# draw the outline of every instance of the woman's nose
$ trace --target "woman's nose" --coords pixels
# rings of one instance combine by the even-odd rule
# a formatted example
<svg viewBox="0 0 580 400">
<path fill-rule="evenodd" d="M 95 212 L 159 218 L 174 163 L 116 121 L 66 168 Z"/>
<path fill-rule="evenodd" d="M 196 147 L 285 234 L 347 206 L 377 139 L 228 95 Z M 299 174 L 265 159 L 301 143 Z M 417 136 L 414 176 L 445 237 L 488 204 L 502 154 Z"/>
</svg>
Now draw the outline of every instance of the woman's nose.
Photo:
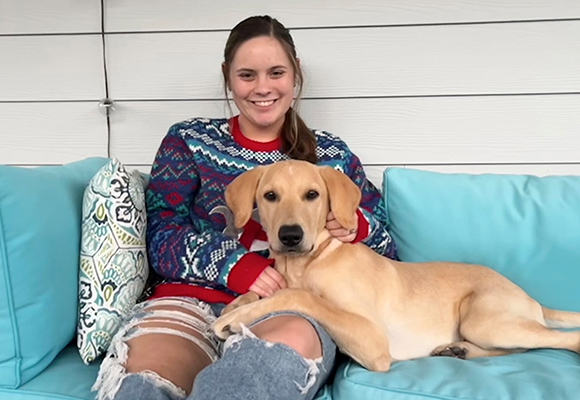
<svg viewBox="0 0 580 400">
<path fill-rule="evenodd" d="M 258 77 L 257 82 L 256 89 L 255 87 L 255 92 L 261 94 L 266 94 L 272 91 L 270 79 L 266 76 L 267 77 Z"/>
</svg>

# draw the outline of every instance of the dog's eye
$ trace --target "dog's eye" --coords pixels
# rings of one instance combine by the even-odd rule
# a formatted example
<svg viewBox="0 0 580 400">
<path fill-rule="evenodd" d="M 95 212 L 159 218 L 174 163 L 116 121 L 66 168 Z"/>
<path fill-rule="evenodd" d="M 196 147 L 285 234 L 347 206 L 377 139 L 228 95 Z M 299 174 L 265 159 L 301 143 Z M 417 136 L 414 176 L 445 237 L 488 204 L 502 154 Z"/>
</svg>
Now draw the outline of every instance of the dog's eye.
<svg viewBox="0 0 580 400">
<path fill-rule="evenodd" d="M 277 199 L 277 195 L 272 191 L 268 191 L 270 192 L 266 192 L 263 197 L 268 201 L 275 201 Z"/>
<path fill-rule="evenodd" d="M 319 193 L 318 192 L 314 190 L 311 190 L 307 192 L 306 197 L 307 200 L 312 200 L 316 199 L 319 195 Z"/>
</svg>

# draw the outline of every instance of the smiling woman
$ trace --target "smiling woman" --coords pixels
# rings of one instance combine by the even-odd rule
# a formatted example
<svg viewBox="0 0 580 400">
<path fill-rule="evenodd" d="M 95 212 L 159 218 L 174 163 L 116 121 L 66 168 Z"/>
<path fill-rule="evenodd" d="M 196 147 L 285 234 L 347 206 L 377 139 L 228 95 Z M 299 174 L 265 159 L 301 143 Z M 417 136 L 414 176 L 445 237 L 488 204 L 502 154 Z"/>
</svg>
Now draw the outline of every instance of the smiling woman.
<svg viewBox="0 0 580 400">
<path fill-rule="evenodd" d="M 254 322 L 240 334 L 232 336 L 223 346 L 210 328 L 225 305 L 241 295 L 251 293 L 253 297 L 267 297 L 288 287 L 286 281 L 262 245 L 267 237 L 256 212 L 240 234 L 229 226 L 224 195 L 227 186 L 239 175 L 258 166 L 289 159 L 297 159 L 331 167 L 345 173 L 362 191 L 362 201 L 355 214 L 351 212 L 353 224 L 346 229 L 329 213 L 324 222 L 331 235 L 344 242 L 363 242 L 377 252 L 395 258 L 395 246 L 386 228 L 386 217 L 381 194 L 367 179 L 359 159 L 341 139 L 327 132 L 309 129 L 296 111 L 302 88 L 302 74 L 290 32 L 279 22 L 267 15 L 247 18 L 233 28 L 226 44 L 222 69 L 226 94 L 241 112 L 231 119 L 196 118 L 173 125 L 162 142 L 155 159 L 147 192 L 147 247 L 151 266 L 161 278 L 147 301 L 136 306 L 130 319 L 114 338 L 96 384 L 99 399 L 126 399 L 143 398 L 159 400 L 225 398 L 234 400 L 252 398 L 285 399 L 312 399 L 333 370 L 336 346 L 324 329 L 312 318 L 293 312 L 278 312 Z M 307 193 L 313 199 L 317 193 Z"/>
</svg>

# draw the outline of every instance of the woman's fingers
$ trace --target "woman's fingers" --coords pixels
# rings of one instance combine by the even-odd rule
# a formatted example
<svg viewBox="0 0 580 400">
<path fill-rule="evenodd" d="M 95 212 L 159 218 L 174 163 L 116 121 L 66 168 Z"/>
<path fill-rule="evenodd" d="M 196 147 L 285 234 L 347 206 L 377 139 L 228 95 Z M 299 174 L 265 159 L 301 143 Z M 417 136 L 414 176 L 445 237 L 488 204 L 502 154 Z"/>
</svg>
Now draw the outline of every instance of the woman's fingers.
<svg viewBox="0 0 580 400">
<path fill-rule="evenodd" d="M 267 267 L 259 276 L 254 283 L 250 286 L 249 290 L 257 294 L 261 297 L 267 297 L 273 294 L 279 290 L 287 287 L 287 283 L 282 275 L 272 267 Z"/>
<path fill-rule="evenodd" d="M 268 272 L 264 271 L 264 273 L 259 278 L 261 282 L 265 287 L 265 289 L 268 293 L 270 295 L 280 289 L 279 283 L 273 277 L 268 274 Z"/>
<path fill-rule="evenodd" d="M 255 293 L 262 298 L 267 297 L 269 296 L 269 292 L 265 289 L 268 288 L 261 282 L 258 279 L 250 286 L 249 291 L 250 291 Z"/>
<path fill-rule="evenodd" d="M 346 243 L 352 242 L 356 238 L 357 234 L 357 229 L 351 230 L 345 228 L 335 219 L 334 215 L 331 210 L 327 216 L 326 229 L 329 230 L 330 234 L 335 237 L 339 240 Z"/>
<path fill-rule="evenodd" d="M 274 282 L 274 286 L 272 287 L 277 290 L 287 288 L 287 284 L 285 278 L 275 269 L 271 267 L 267 267 L 264 271 L 268 277 L 272 279 Z"/>
</svg>

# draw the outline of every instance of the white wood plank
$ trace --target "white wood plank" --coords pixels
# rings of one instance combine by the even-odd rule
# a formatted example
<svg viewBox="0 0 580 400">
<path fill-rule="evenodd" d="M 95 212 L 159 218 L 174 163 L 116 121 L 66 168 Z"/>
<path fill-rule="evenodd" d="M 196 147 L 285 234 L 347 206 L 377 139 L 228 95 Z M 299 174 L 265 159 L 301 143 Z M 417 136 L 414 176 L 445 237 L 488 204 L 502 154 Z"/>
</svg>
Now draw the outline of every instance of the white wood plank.
<svg viewBox="0 0 580 400">
<path fill-rule="evenodd" d="M 301 114 L 309 126 L 331 132 L 344 139 L 365 164 L 458 164 L 569 163 L 580 162 L 580 135 L 580 95 L 528 96 L 374 99 L 304 100 L 301 106 Z M 224 101 L 182 101 L 154 102 L 121 102 L 111 118 L 112 152 L 127 163 L 146 164 L 151 162 L 160 143 L 172 123 L 192 117 L 220 117 L 226 115 Z"/>
<path fill-rule="evenodd" d="M 146 34 L 120 34 L 107 36 L 107 56 L 109 68 L 109 85 L 111 96 L 116 99 L 206 99 L 223 97 L 221 68 L 223 47 L 227 38 L 227 32 L 197 32 L 195 33 Z"/>
<path fill-rule="evenodd" d="M 376 96 L 464 94 L 563 92 L 580 92 L 580 53 L 576 38 L 580 37 L 580 21 L 519 24 L 443 26 L 302 31 L 298 31 L 294 35 L 308 80 L 306 90 L 307 96 L 319 97 L 350 96 Z"/>
<path fill-rule="evenodd" d="M 535 0 L 523 1 L 487 0 L 471 1 L 439 0 L 435 2 L 431 0 L 338 0 L 332 1 L 322 0 L 264 1 L 260 0 L 248 1 L 241 8 L 238 0 L 220 0 L 218 8 L 212 0 L 172 0 L 167 2 L 135 0 L 106 0 L 107 31 L 175 30 L 208 29 L 231 29 L 235 24 L 249 16 L 267 14 L 277 18 L 288 27 L 339 26 L 401 24 L 417 24 L 451 22 L 502 21 L 580 17 L 580 3 L 574 0 Z"/>
<path fill-rule="evenodd" d="M 0 103 L 0 164 L 36 165 L 49 164 L 61 164 L 93 156 L 107 156 L 107 133 L 106 118 L 99 110 L 96 103 L 68 103 Z"/>
<path fill-rule="evenodd" d="M 580 92 L 580 53 L 577 40 L 580 36 L 580 21 L 517 24 L 441 26 L 304 30 L 295 31 L 294 36 L 306 75 L 305 97 L 396 96 L 458 94 Z M 110 86 L 112 95 L 118 99 L 203 99 L 223 97 L 220 65 L 227 32 L 189 32 L 191 33 L 124 34 L 111 35 L 107 37 L 110 72 Z"/>
<path fill-rule="evenodd" d="M 0 34 L 28 34 L 61 33 L 100 32 L 100 0 L 52 0 L 48 1 L 28 0 L 0 0 Z"/>
<path fill-rule="evenodd" d="M 366 164 L 386 163 L 393 164 L 466 164 L 575 162 L 580 161 L 580 154 L 577 150 L 580 145 L 578 130 L 580 126 L 580 95 L 558 96 L 455 97 L 449 98 L 367 99 L 321 100 L 305 100 L 301 112 L 310 127 L 322 127 L 342 137 Z"/>
<path fill-rule="evenodd" d="M 99 35 L 65 35 L 63 36 L 6 36 L 0 37 L 0 52 L 2 61 L 0 63 L 0 101 L 39 100 L 86 100 L 93 99 L 97 100 L 104 97 L 104 77 L 102 57 L 102 43 Z"/>
</svg>

